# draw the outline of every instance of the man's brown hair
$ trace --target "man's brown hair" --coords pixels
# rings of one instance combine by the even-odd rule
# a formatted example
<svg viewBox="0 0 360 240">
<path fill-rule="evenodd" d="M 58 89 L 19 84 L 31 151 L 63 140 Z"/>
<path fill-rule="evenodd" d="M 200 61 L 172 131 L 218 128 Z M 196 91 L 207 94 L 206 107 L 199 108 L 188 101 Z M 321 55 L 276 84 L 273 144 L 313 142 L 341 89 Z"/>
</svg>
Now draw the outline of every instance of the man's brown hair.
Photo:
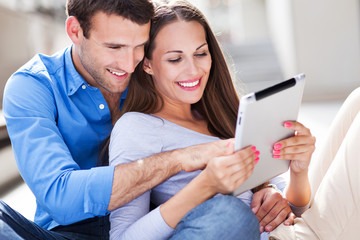
<svg viewBox="0 0 360 240">
<path fill-rule="evenodd" d="M 89 33 L 91 29 L 92 23 L 92 17 L 97 13 L 101 11 L 107 14 L 115 14 L 123 17 L 130 20 L 135 23 L 142 25 L 148 23 L 154 15 L 154 6 L 150 0 L 67 0 L 66 7 L 66 13 L 68 17 L 73 16 L 77 18 L 83 31 L 83 35 L 87 38 L 89 37 Z"/>
</svg>

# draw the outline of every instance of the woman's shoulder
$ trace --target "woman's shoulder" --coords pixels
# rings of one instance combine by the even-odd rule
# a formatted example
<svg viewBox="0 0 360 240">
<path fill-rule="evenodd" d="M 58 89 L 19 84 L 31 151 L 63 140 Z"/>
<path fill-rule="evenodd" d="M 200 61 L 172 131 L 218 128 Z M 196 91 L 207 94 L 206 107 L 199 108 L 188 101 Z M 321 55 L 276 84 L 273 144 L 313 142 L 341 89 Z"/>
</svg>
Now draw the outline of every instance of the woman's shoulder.
<svg viewBox="0 0 360 240">
<path fill-rule="evenodd" d="M 116 122 L 115 126 L 120 125 L 126 125 L 127 127 L 131 126 L 142 127 L 158 127 L 162 125 L 163 123 L 162 119 L 156 116 L 149 114 L 142 113 L 138 112 L 127 112 Z"/>
<path fill-rule="evenodd" d="M 159 118 L 153 115 L 136 112 L 128 112 L 123 115 L 116 123 L 112 131 L 112 135 L 116 134 L 117 135 L 119 134 L 123 136 L 129 135 L 133 136 L 140 135 L 153 134 L 155 129 L 156 129 L 158 133 L 164 122 Z"/>
</svg>

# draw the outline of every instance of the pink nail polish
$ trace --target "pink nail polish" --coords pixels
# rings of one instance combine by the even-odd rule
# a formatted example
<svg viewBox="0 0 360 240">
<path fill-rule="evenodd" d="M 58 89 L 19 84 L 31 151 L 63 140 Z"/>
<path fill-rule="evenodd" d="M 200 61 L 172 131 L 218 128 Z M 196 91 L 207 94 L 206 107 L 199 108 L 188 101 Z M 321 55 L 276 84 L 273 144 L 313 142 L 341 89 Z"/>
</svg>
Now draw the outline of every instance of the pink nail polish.
<svg viewBox="0 0 360 240">
<path fill-rule="evenodd" d="M 273 155 L 273 158 L 278 159 L 281 157 L 278 155 Z"/>
<path fill-rule="evenodd" d="M 253 161 L 257 164 L 259 160 L 259 157 L 258 157 Z"/>
<path fill-rule="evenodd" d="M 260 153 L 259 151 L 256 151 L 255 154 L 257 157 L 261 154 Z"/>
<path fill-rule="evenodd" d="M 273 150 L 273 154 L 278 154 L 276 155 L 280 154 L 280 150 Z"/>
<path fill-rule="evenodd" d="M 284 125 L 284 126 L 288 128 L 292 126 L 293 125 L 289 122 L 285 122 Z"/>
<path fill-rule="evenodd" d="M 254 146 L 252 146 L 251 149 L 253 152 L 256 152 L 256 147 Z"/>
<path fill-rule="evenodd" d="M 283 144 L 277 143 L 279 144 L 275 144 L 274 148 L 276 149 L 274 150 L 278 150 L 281 149 L 282 145 Z"/>
</svg>

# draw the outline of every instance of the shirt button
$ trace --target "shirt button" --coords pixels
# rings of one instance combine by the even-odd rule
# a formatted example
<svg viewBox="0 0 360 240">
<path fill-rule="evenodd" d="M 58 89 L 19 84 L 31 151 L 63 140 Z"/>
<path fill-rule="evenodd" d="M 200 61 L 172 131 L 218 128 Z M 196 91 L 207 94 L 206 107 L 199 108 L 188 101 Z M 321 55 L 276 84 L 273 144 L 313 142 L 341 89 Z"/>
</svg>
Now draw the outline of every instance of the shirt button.
<svg viewBox="0 0 360 240">
<path fill-rule="evenodd" d="M 101 110 L 105 108 L 104 104 L 100 104 L 99 107 Z"/>
<path fill-rule="evenodd" d="M 86 89 L 86 85 L 84 85 L 86 84 L 82 85 L 82 89 Z"/>
</svg>

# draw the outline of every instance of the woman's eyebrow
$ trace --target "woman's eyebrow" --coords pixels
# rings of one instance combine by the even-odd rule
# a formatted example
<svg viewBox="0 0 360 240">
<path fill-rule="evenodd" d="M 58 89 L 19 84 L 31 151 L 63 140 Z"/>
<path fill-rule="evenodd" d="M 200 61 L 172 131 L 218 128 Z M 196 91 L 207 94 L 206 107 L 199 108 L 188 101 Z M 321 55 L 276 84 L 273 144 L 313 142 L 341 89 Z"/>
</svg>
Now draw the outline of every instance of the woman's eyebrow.
<svg viewBox="0 0 360 240">
<path fill-rule="evenodd" d="M 199 46 L 196 50 L 198 50 L 204 46 L 208 44 L 207 43 L 203 43 L 203 44 Z"/>
<path fill-rule="evenodd" d="M 166 54 L 169 53 L 181 53 L 184 51 L 178 50 L 169 50 L 171 51 L 167 51 Z M 197 50 L 201 49 L 203 46 L 207 45 L 207 43 L 204 43 L 197 48 L 195 49 Z"/>
</svg>

